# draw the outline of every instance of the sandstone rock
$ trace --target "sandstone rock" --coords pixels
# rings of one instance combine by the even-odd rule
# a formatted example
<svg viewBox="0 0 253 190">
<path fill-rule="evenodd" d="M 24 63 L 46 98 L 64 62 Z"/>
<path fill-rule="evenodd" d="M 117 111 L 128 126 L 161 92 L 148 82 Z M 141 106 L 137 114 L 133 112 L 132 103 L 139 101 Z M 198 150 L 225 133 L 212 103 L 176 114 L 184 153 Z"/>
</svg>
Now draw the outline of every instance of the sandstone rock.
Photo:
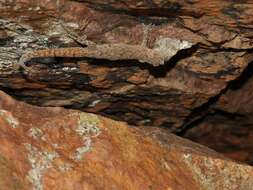
<svg viewBox="0 0 253 190">
<path fill-rule="evenodd" d="M 53 0 L 49 1 L 33 0 L 13 0 L 0 2 L 0 88 L 17 99 L 39 106 L 61 106 L 100 114 L 135 125 L 156 126 L 161 126 L 179 134 L 189 131 L 185 136 L 216 149 L 234 158 L 251 163 L 252 153 L 251 143 L 252 129 L 252 107 L 251 78 L 248 83 L 240 78 L 250 77 L 253 56 L 252 51 L 253 5 L 250 0 L 238 1 L 205 1 L 163 1 L 151 0 L 147 1 L 87 0 Z M 110 43 L 141 44 L 145 35 L 144 26 L 152 25 L 147 36 L 147 46 L 152 49 L 160 39 L 176 39 L 194 44 L 191 48 L 181 51 L 163 66 L 155 68 L 147 64 L 133 61 L 111 61 L 91 59 L 36 59 L 28 63 L 33 72 L 25 73 L 17 69 L 15 65 L 24 53 L 37 49 L 80 46 L 66 32 L 60 24 L 60 20 L 64 21 L 64 27 L 74 31 L 78 37 L 86 35 L 89 40 L 99 44 Z M 232 82 L 239 79 L 240 83 L 239 88 L 230 87 Z M 209 140 L 200 134 L 205 134 L 210 133 Z M 249 133 L 240 136 L 245 130 Z M 231 133 L 240 135 L 229 135 Z M 222 138 L 225 133 L 226 137 Z"/>
<path fill-rule="evenodd" d="M 206 116 L 204 120 L 198 124 L 195 124 L 195 126 L 187 130 L 183 136 L 185 138 L 191 139 L 193 141 L 199 143 L 215 150 L 222 153 L 226 156 L 252 165 L 253 163 L 252 154 L 253 146 L 252 142 L 253 132 L 252 123 L 250 120 L 243 117 L 239 117 L 235 115 L 220 112 L 220 114 L 217 113 L 213 115 Z"/>
<path fill-rule="evenodd" d="M 253 138 L 253 122 L 252 118 L 253 114 L 253 95 L 252 91 L 253 87 L 252 70 L 252 64 L 247 67 L 247 68 L 244 72 L 244 74 L 236 80 L 231 82 L 228 87 L 220 96 L 216 103 L 212 104 L 204 117 L 201 122 L 196 122 L 193 124 L 191 129 L 186 130 L 183 136 L 201 144 L 205 145 L 219 152 L 221 152 L 227 156 L 247 163 L 252 165 L 253 161 L 252 157 L 253 151 L 252 136 Z"/>
<path fill-rule="evenodd" d="M 118 1 L 73 1 L 55 0 L 49 1 L 29 0 L 0 2 L 0 36 L 1 40 L 0 49 L 0 85 L 5 91 L 19 99 L 39 106 L 63 106 L 101 114 L 136 125 L 159 126 L 167 127 L 174 131 L 183 126 L 189 117 L 193 117 L 192 112 L 207 103 L 225 89 L 230 81 L 238 78 L 253 58 L 250 50 L 253 48 L 251 31 L 252 25 L 251 20 L 252 4 L 248 1 L 241 2 L 215 1 L 181 1 L 177 2 L 171 1 L 129 1 L 125 3 Z M 88 59 L 47 59 L 33 60 L 30 66 L 34 72 L 24 74 L 14 66 L 22 54 L 37 49 L 78 46 L 68 35 L 60 24 L 60 20 L 64 21 L 65 27 L 73 31 L 80 37 L 86 35 L 88 39 L 99 44 L 110 43 L 141 44 L 144 37 L 143 25 L 152 25 L 147 36 L 147 46 L 151 48 L 162 38 L 178 39 L 194 44 L 191 48 L 181 51 L 163 66 L 156 68 L 144 63 L 139 63 L 132 61 L 120 61 L 112 62 L 104 60 Z"/>
<path fill-rule="evenodd" d="M 77 190 L 114 189 L 146 189 L 183 190 L 201 189 L 212 190 L 217 189 L 235 190 L 239 189 L 250 190 L 253 184 L 253 168 L 249 166 L 233 161 L 205 147 L 184 139 L 175 136 L 162 129 L 142 127 L 138 128 L 129 126 L 124 123 L 111 120 L 97 115 L 54 107 L 47 107 L 43 108 L 16 101 L 1 91 L 0 97 L 0 186 L 2 190 L 23 189 L 47 190 L 52 189 L 73 189 Z"/>
</svg>

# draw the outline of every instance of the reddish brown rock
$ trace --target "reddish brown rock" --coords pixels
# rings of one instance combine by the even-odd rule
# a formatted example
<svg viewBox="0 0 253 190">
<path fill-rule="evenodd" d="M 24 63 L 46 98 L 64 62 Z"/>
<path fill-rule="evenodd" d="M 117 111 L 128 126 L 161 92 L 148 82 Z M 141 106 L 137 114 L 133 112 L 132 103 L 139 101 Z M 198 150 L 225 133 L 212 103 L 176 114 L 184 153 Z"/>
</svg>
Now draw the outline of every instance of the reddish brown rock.
<svg viewBox="0 0 253 190">
<path fill-rule="evenodd" d="M 252 69 L 248 67 L 252 61 L 252 51 L 253 5 L 251 0 L 235 1 L 219 0 L 173 1 L 169 0 L 165 1 L 149 0 L 150 1 L 84 0 L 73 1 L 57 0 L 46 1 L 36 0 L 15 0 L 11 1 L 0 1 L 0 88 L 17 99 L 33 104 L 43 106 L 62 106 L 105 115 L 118 120 L 122 120 L 134 125 L 161 126 L 180 133 L 190 127 L 194 127 L 186 136 L 242 161 L 252 162 L 252 144 L 251 140 L 252 132 L 252 103 L 251 82 L 240 81 L 246 87 L 234 89 L 230 87 L 231 81 L 249 76 Z M 34 72 L 28 73 L 20 72 L 15 65 L 23 53 L 37 49 L 80 46 L 70 38 L 59 24 L 59 20 L 63 20 L 68 28 L 76 32 L 78 36 L 87 35 L 88 39 L 99 44 L 112 43 L 141 44 L 144 37 L 143 25 L 153 25 L 147 36 L 147 46 L 151 49 L 160 37 L 184 40 L 193 43 L 193 47 L 179 53 L 163 66 L 155 68 L 147 64 L 131 61 L 122 61 L 112 62 L 104 60 L 88 59 L 42 59 L 34 60 L 29 64 Z M 210 133 L 208 140 L 203 134 Z"/>
<path fill-rule="evenodd" d="M 252 121 L 251 117 L 253 114 L 253 94 L 252 90 L 253 86 L 252 70 L 253 66 L 252 64 L 245 70 L 245 74 L 241 76 L 238 80 L 233 81 L 227 91 L 221 95 L 221 96 L 215 105 L 212 105 L 213 109 L 219 109 L 232 114 L 236 114 L 241 115 L 248 116 L 248 119 Z"/>
<path fill-rule="evenodd" d="M 191 129 L 185 131 L 184 137 L 189 138 L 194 141 L 207 146 L 219 152 L 221 152 L 227 156 L 247 163 L 252 165 L 253 163 L 252 154 L 253 156 L 253 145 L 252 141 L 253 133 L 253 122 L 252 118 L 253 114 L 253 95 L 252 91 L 253 87 L 252 72 L 252 63 L 237 80 L 231 82 L 227 89 L 221 95 L 215 104 L 211 105 L 208 112 L 203 116 L 202 121 L 193 124 Z"/>
<path fill-rule="evenodd" d="M 45 1 L 18 0 L 0 3 L 0 10 L 0 38 L 2 42 L 0 46 L 0 87 L 18 99 L 34 104 L 44 106 L 64 106 L 101 114 L 137 125 L 165 126 L 174 131 L 183 126 L 194 110 L 208 103 L 210 99 L 216 96 L 227 87 L 228 82 L 238 78 L 253 58 L 251 50 L 253 48 L 251 31 L 252 25 L 251 20 L 252 4 L 248 1 L 241 2 L 215 1 L 181 1 L 177 2 L 167 1 L 128 1 L 124 3 L 120 1 L 67 1 L 59 0 Z M 147 36 L 147 46 L 151 49 L 160 38 L 180 39 L 195 44 L 191 48 L 181 51 L 163 66 L 155 68 L 150 65 L 133 61 L 122 61 L 112 62 L 104 60 L 88 59 L 49 59 L 33 60 L 30 67 L 34 72 L 24 74 L 13 66 L 24 53 L 37 49 L 79 46 L 66 33 L 59 23 L 60 19 L 64 21 L 66 27 L 76 32 L 78 36 L 87 35 L 88 39 L 99 44 L 110 43 L 141 44 L 144 37 L 144 25 L 153 24 Z"/>
<path fill-rule="evenodd" d="M 138 128 L 128 126 L 124 123 L 115 121 L 96 115 L 59 108 L 41 108 L 18 102 L 1 92 L 0 98 L 0 180 L 1 189 L 33 189 L 37 190 L 58 189 L 85 189 L 89 190 L 102 189 L 162 189 L 166 190 L 219 189 L 238 190 L 236 189 L 250 190 L 253 184 L 253 168 L 249 166 L 232 161 L 217 153 L 202 146 L 175 136 L 161 129 L 144 127 Z"/>
<path fill-rule="evenodd" d="M 242 162 L 245 162 L 252 165 L 253 163 L 252 155 L 253 153 L 253 146 L 252 141 L 253 133 L 252 122 L 244 117 L 240 117 L 231 115 L 225 112 L 223 113 L 221 112 L 220 114 L 216 113 L 217 114 L 207 116 L 203 121 L 191 128 L 187 130 L 183 136 L 184 137 L 192 140 L 215 150 L 222 153 L 228 157 L 238 160 Z"/>
</svg>

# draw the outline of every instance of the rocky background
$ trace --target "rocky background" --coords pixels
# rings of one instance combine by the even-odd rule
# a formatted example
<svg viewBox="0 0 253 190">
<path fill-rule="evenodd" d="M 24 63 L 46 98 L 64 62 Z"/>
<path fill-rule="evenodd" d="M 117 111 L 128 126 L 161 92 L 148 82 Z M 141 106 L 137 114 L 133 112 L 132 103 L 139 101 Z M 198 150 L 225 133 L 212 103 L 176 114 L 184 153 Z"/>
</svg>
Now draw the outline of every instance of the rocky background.
<svg viewBox="0 0 253 190">
<path fill-rule="evenodd" d="M 62 184 L 59 189 L 63 189 L 71 176 L 75 176 L 67 189 L 98 189 L 105 186 L 109 189 L 119 189 L 120 183 L 125 190 L 135 183 L 134 189 L 250 189 L 252 185 L 252 168 L 232 161 L 202 146 L 184 140 L 167 133 L 171 132 L 209 147 L 233 159 L 253 165 L 253 122 L 252 118 L 253 110 L 252 92 L 253 84 L 252 74 L 253 46 L 253 5 L 251 1 L 201 0 L 160 1 L 156 0 L 141 1 L 97 0 L 52 0 L 48 1 L 32 0 L 0 0 L 0 89 L 15 99 L 29 104 L 17 102 L 2 92 L 1 101 L 2 130 L 0 136 L 3 171 L 9 175 L 0 174 L 5 180 L 3 186 L 12 184 L 13 189 L 27 189 L 32 184 L 35 190 L 52 189 Z M 150 27 L 147 34 L 147 47 L 153 48 L 156 41 L 161 38 L 178 39 L 193 44 L 190 48 L 181 50 L 163 65 L 156 67 L 133 60 L 115 61 L 81 58 L 45 58 L 33 59 L 27 64 L 31 70 L 26 72 L 17 66 L 18 61 L 24 53 L 40 49 L 67 47 L 80 47 L 79 43 L 71 38 L 70 33 L 80 38 L 84 37 L 98 44 L 122 43 L 135 45 L 142 44 L 146 26 Z M 88 137 L 81 132 L 77 132 L 83 141 L 72 135 L 76 130 L 69 114 L 74 110 L 93 113 L 126 122 L 131 126 L 140 126 L 121 129 L 122 122 L 110 121 L 104 125 L 110 130 L 96 140 L 98 148 L 87 155 L 89 143 L 98 137 L 97 127 L 88 132 Z M 174 150 L 172 161 L 166 161 L 164 167 L 169 169 L 164 173 L 158 169 L 159 161 L 169 159 Z M 140 160 L 132 163 L 136 147 L 140 148 Z M 130 152 L 118 152 L 118 143 L 123 143 Z M 237 178 L 227 182 L 226 176 L 234 175 L 234 171 L 238 172 Z M 114 168 L 111 174 L 115 177 L 107 176 L 105 168 Z M 83 160 L 82 154 L 85 154 L 88 167 L 78 160 Z M 135 133 L 133 139 L 124 138 L 125 134 Z M 153 141 L 145 140 L 154 137 L 152 130 L 159 134 Z M 132 174 L 128 172 L 138 167 L 141 172 Z M 94 171 L 88 168 L 94 168 L 93 162 L 100 163 Z M 119 134 L 121 130 L 132 131 L 115 135 L 114 130 Z M 115 187 L 110 186 L 110 180 L 115 181 Z M 117 159 L 121 160 L 116 166 L 112 165 Z M 44 170 L 48 171 L 47 176 L 42 178 Z M 120 171 L 123 173 L 116 179 L 116 173 Z M 23 176 L 28 176 L 26 182 L 22 182 Z M 61 173 L 62 164 L 67 172 Z M 132 175 L 140 177 L 127 180 Z M 192 158 L 192 150 L 197 157 Z M 195 167 L 193 172 L 187 167 Z M 102 185 L 102 175 L 106 179 Z M 59 178 L 66 180 L 65 185 Z M 80 148 L 80 142 L 86 146 Z M 94 116 L 83 116 L 90 119 Z M 45 157 L 47 161 L 39 161 Z M 109 158 L 110 163 L 104 163 Z M 221 172 L 218 176 L 212 174 Z M 10 128 L 6 125 L 15 125 Z M 104 152 L 101 158 L 100 151 Z M 192 180 L 187 181 L 190 175 Z M 173 179 L 174 174 L 178 180 Z M 28 161 L 22 160 L 28 157 Z"/>
</svg>

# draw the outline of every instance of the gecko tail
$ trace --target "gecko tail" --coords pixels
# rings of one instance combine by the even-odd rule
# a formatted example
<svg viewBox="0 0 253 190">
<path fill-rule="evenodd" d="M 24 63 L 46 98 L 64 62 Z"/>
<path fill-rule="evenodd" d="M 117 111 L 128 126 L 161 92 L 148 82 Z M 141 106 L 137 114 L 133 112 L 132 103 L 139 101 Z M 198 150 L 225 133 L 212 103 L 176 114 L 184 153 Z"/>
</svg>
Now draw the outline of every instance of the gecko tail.
<svg viewBox="0 0 253 190">
<path fill-rule="evenodd" d="M 34 58 L 54 57 L 80 57 L 80 53 L 82 55 L 83 48 L 60 48 L 58 49 L 43 49 L 30 52 L 23 54 L 19 60 L 17 64 L 18 68 L 20 68 L 26 71 L 30 71 L 31 69 L 25 64 L 29 61 Z"/>
<path fill-rule="evenodd" d="M 26 62 L 30 60 L 29 56 L 30 58 L 29 54 L 26 54 L 22 55 L 17 64 L 19 68 L 26 70 L 29 70 L 29 68 L 26 64 Z"/>
</svg>

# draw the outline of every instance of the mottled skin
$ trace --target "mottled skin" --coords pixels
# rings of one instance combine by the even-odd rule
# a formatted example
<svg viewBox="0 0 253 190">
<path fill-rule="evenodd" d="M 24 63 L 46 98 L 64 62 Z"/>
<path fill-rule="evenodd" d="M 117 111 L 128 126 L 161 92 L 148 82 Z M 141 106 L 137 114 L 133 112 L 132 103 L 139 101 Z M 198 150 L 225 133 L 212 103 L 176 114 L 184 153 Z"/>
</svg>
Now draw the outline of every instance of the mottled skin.
<svg viewBox="0 0 253 190">
<path fill-rule="evenodd" d="M 192 43 L 172 38 L 161 38 L 156 40 L 153 49 L 147 47 L 148 32 L 150 29 L 151 25 L 143 25 L 143 37 L 141 45 L 133 45 L 121 43 L 109 44 L 96 44 L 92 42 L 85 39 L 81 41 L 77 39 L 74 40 L 88 47 L 83 48 L 79 47 L 63 48 L 50 49 L 38 50 L 26 53 L 20 59 L 18 65 L 25 69 L 25 70 L 29 70 L 25 63 L 30 60 L 34 58 L 55 57 L 83 57 L 99 59 L 104 59 L 113 61 L 120 60 L 137 60 L 142 63 L 144 62 L 149 64 L 155 67 L 162 65 L 178 52 L 179 50 L 189 48 L 193 45 Z"/>
<path fill-rule="evenodd" d="M 78 47 L 63 48 L 49 49 L 38 50 L 26 53 L 20 59 L 18 65 L 24 69 L 29 70 L 25 63 L 30 60 L 34 58 L 55 57 L 83 57 L 99 59 L 105 59 L 113 61 L 120 60 L 137 60 L 140 62 L 145 62 L 150 64 L 154 66 L 158 66 L 164 64 L 166 57 L 157 50 L 147 48 L 147 43 L 148 33 L 152 25 L 143 25 L 143 39 L 141 45 L 133 45 L 120 43 L 112 44 L 104 44 L 98 45 L 93 42 L 87 40 L 85 35 L 83 39 L 78 39 L 75 34 L 74 34 L 66 28 L 64 23 L 61 22 L 62 27 L 63 27 L 72 39 L 83 45 L 88 46 L 84 48 Z"/>
<path fill-rule="evenodd" d="M 151 49 L 141 45 L 131 45 L 119 43 L 120 44 L 106 44 L 89 46 L 85 48 L 76 47 L 51 49 L 38 50 L 24 54 L 20 59 L 18 65 L 28 71 L 28 67 L 24 64 L 28 61 L 34 58 L 55 57 L 85 57 L 99 59 L 105 59 L 113 61 L 118 60 L 137 60 L 141 62 L 145 62 L 150 64 L 154 66 L 158 66 L 164 64 L 165 57 L 156 50 Z"/>
</svg>

